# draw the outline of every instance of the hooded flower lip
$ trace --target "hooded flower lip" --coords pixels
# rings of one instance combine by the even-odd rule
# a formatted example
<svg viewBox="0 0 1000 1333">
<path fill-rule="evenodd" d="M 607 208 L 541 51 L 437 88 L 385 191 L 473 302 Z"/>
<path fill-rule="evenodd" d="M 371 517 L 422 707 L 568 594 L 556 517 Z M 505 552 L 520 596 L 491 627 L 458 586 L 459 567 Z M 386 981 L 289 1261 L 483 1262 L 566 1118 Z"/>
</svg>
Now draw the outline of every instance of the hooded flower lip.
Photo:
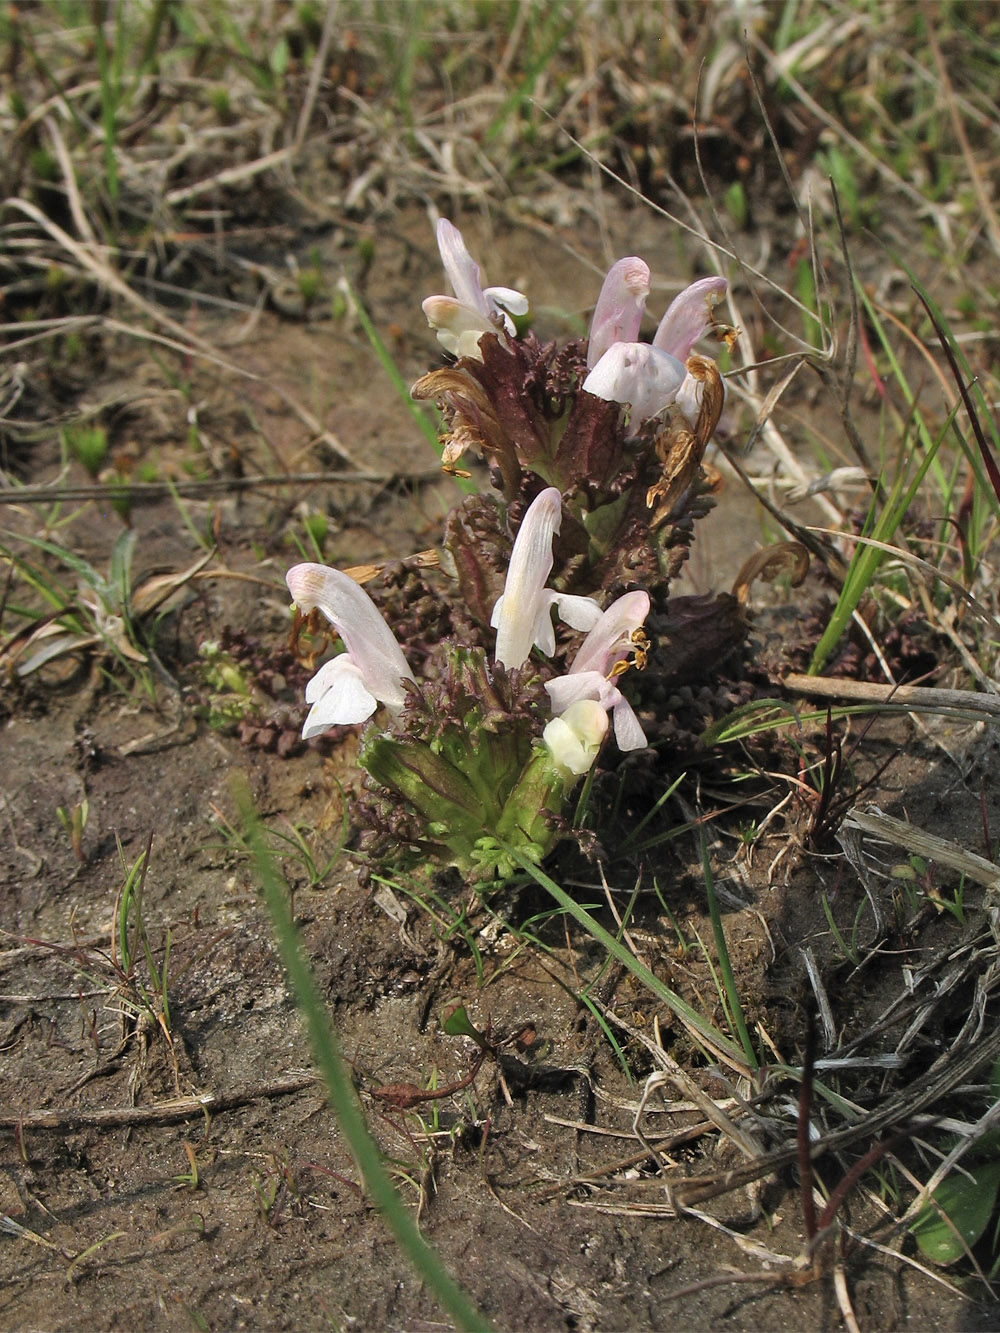
<svg viewBox="0 0 1000 1333">
<path fill-rule="evenodd" d="M 573 628 L 588 631 L 599 622 L 602 613 L 594 599 L 558 593 L 544 586 L 553 566 L 552 542 L 561 525 L 561 492 L 552 486 L 540 492 L 526 511 L 514 543 L 503 593 L 494 606 L 490 624 L 497 630 L 495 659 L 508 670 L 521 667 L 536 644 L 546 656 L 555 652 L 555 638 L 551 615 L 551 606 L 556 605 L 561 618 Z"/>
<path fill-rule="evenodd" d="M 312 705 L 303 729 L 303 738 L 308 739 L 335 726 L 362 722 L 373 714 L 380 702 L 396 715 L 405 703 L 405 682 L 414 676 L 399 645 L 374 603 L 353 579 L 340 571 L 311 562 L 295 566 L 285 577 L 295 604 L 306 614 L 318 608 L 339 632 L 347 651 L 324 664 L 306 686 L 306 701 Z"/>
<path fill-rule="evenodd" d="M 633 709 L 613 681 L 641 638 L 639 633 L 651 606 L 648 593 L 640 590 L 628 593 L 619 598 L 605 611 L 584 640 L 568 673 L 546 683 L 554 714 L 559 717 L 581 700 L 592 700 L 613 713 L 615 737 L 620 749 L 624 751 L 645 748 L 647 741 Z"/>
<path fill-rule="evenodd" d="M 453 355 L 480 358 L 478 343 L 484 333 L 499 334 L 498 318 L 506 334 L 513 335 L 516 327 L 511 316 L 522 316 L 528 312 L 528 298 L 521 293 L 506 287 L 482 288 L 479 268 L 468 251 L 460 230 L 445 218 L 440 218 L 435 230 L 444 269 L 455 293 L 454 297 L 435 295 L 424 299 L 422 306 L 429 323 L 436 330 L 440 343 Z"/>
<path fill-rule="evenodd" d="M 686 376 L 685 365 L 675 357 L 648 344 L 633 342 L 616 342 L 605 352 L 583 382 L 583 390 L 605 400 L 631 405 L 635 424 L 655 415 L 673 401 Z"/>
<path fill-rule="evenodd" d="M 713 308 L 721 300 L 728 288 L 728 281 L 719 275 L 698 280 L 683 290 L 669 306 L 651 342 L 654 347 L 675 357 L 685 363 L 694 346 L 707 331 L 713 321 Z"/>
<path fill-rule="evenodd" d="M 647 296 L 650 291 L 650 270 L 643 260 L 635 256 L 629 256 L 618 261 L 611 267 L 604 281 L 592 318 L 588 345 L 587 366 L 590 371 L 614 343 L 628 343 L 637 341 Z"/>
</svg>

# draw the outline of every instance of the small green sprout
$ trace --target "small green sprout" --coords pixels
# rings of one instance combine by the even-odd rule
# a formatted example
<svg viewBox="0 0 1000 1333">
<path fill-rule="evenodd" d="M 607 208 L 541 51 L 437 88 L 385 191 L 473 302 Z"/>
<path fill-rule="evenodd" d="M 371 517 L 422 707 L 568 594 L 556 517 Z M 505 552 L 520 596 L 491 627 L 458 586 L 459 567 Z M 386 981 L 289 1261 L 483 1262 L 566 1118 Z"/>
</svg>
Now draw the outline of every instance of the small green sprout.
<svg viewBox="0 0 1000 1333">
<path fill-rule="evenodd" d="M 197 1158 L 194 1146 L 189 1141 L 185 1139 L 182 1144 L 189 1163 L 189 1171 L 175 1175 L 173 1179 L 178 1188 L 186 1188 L 195 1192 L 199 1187 L 199 1172 Z"/>
<path fill-rule="evenodd" d="M 222 84 L 211 90 L 210 101 L 214 112 L 221 121 L 225 122 L 229 120 L 232 110 L 232 104 L 229 90 Z"/>
<path fill-rule="evenodd" d="M 301 269 L 297 272 L 295 280 L 299 293 L 307 306 L 311 305 L 319 295 L 322 287 L 322 274 L 318 268 L 309 267 Z"/>
<path fill-rule="evenodd" d="M 89 811 L 89 802 L 85 796 L 81 801 L 70 807 L 61 806 L 57 807 L 57 816 L 67 833 L 74 855 L 79 862 L 83 863 L 86 859 L 83 847 L 83 835 L 87 823 Z"/>
<path fill-rule="evenodd" d="M 88 425 L 81 423 L 74 423 L 64 428 L 61 433 L 62 444 L 68 454 L 82 464 L 92 479 L 96 479 L 108 456 L 109 443 L 106 431 L 100 424 Z"/>
<path fill-rule="evenodd" d="M 723 204 L 727 212 L 739 228 L 746 228 L 749 217 L 749 210 L 747 198 L 742 182 L 738 180 L 732 182 L 723 195 Z"/>
</svg>

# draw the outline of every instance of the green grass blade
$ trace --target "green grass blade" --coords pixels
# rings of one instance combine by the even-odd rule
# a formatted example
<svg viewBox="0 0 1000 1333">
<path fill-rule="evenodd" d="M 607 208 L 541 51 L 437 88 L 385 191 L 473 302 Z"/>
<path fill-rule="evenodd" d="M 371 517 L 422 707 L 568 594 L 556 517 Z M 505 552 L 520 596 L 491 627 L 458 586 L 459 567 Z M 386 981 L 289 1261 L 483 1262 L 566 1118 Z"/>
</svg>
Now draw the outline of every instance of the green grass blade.
<svg viewBox="0 0 1000 1333">
<path fill-rule="evenodd" d="M 652 807 L 643 817 L 635 828 L 631 830 L 619 845 L 617 851 L 620 856 L 626 854 L 629 848 L 636 844 L 639 834 L 658 813 L 678 788 L 686 777 L 686 771 L 680 774 L 658 798 Z M 647 844 L 643 844 L 638 850 L 644 850 Z"/>
<path fill-rule="evenodd" d="M 442 457 L 442 448 L 439 439 L 439 426 L 443 426 L 439 414 L 437 427 L 411 396 L 409 387 L 360 299 L 345 278 L 344 282 L 347 293 L 369 342 L 379 359 L 397 394 L 418 427 L 438 457 Z M 478 488 L 470 479 L 456 476 L 455 480 L 465 494 L 476 494 Z"/>
<path fill-rule="evenodd" d="M 105 177 L 109 196 L 113 204 L 117 202 L 119 191 L 116 151 L 117 120 L 120 91 L 115 75 L 113 55 L 108 49 L 100 5 L 95 7 L 94 39 L 100 81 Z M 118 22 L 118 41 L 120 46 L 121 13 L 119 9 Z"/>
<path fill-rule="evenodd" d="M 957 407 L 949 415 L 942 429 L 935 438 L 930 437 L 917 413 L 918 430 L 925 447 L 916 470 L 907 485 L 906 463 L 902 462 L 889 494 L 883 503 L 878 496 L 873 497 L 863 536 L 870 537 L 884 544 L 889 543 L 901 524 L 925 477 L 937 460 L 937 454 L 944 437 L 950 430 Z M 855 550 L 835 608 L 815 650 L 808 670 L 810 675 L 819 673 L 844 633 L 862 598 L 871 586 L 878 569 L 887 557 L 887 553 L 875 546 L 859 543 Z"/>
<path fill-rule="evenodd" d="M 925 308 L 951 367 L 979 448 L 980 456 L 965 446 L 964 437 L 958 432 L 959 441 L 981 488 L 995 514 L 1000 514 L 1000 470 L 992 453 L 1000 451 L 1000 426 L 984 395 L 978 376 L 973 373 L 961 345 L 951 334 L 943 314 L 931 296 L 904 263 L 902 266 L 910 279 L 911 285 Z M 992 440 L 992 452 L 983 429 L 983 422 L 987 422 Z M 984 468 L 988 478 L 988 485 L 983 475 Z"/>
<path fill-rule="evenodd" d="M 440 1259 L 419 1233 L 383 1166 L 380 1150 L 368 1131 L 364 1115 L 336 1037 L 300 945 L 298 932 L 288 912 L 287 892 L 266 843 L 263 830 L 244 781 L 234 781 L 234 795 L 253 856 L 256 872 L 273 924 L 279 952 L 306 1028 L 313 1053 L 327 1088 L 330 1103 L 360 1171 L 367 1190 L 403 1252 L 441 1306 L 461 1330 L 490 1330 L 491 1324 L 442 1266 Z"/>
<path fill-rule="evenodd" d="M 537 866 L 530 863 L 515 847 L 501 843 L 503 848 L 522 868 L 542 888 L 613 957 L 641 982 L 684 1023 L 694 1036 L 704 1041 L 709 1050 L 723 1054 L 741 1067 L 746 1064 L 744 1052 L 669 988 L 588 912 Z"/>
<path fill-rule="evenodd" d="M 897 356 L 878 312 L 860 281 L 856 278 L 856 288 L 867 317 L 876 333 L 893 375 L 904 399 L 920 438 L 921 445 L 925 451 L 931 450 L 933 443 L 930 430 L 920 409 L 917 395 L 914 391 Z M 942 494 L 947 493 L 947 482 L 940 464 L 935 459 L 934 466 L 935 480 Z"/>
<path fill-rule="evenodd" d="M 558 6 L 552 6 L 539 33 L 537 50 L 529 61 L 521 82 L 508 93 L 485 133 L 484 142 L 489 145 L 501 134 L 509 119 L 520 108 L 530 102 L 536 82 L 564 40 L 568 30 L 574 21 L 572 10 L 564 11 Z M 534 11 L 529 27 L 544 9 L 540 7 Z"/>
</svg>

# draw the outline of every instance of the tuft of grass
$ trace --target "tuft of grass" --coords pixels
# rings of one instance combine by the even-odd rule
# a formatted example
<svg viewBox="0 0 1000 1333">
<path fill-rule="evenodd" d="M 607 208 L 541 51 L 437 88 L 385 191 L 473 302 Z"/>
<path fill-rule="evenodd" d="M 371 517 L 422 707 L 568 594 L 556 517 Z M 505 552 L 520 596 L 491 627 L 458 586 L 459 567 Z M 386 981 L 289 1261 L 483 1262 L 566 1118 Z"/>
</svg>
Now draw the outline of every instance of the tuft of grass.
<svg viewBox="0 0 1000 1333">
<path fill-rule="evenodd" d="M 950 425 L 951 417 L 935 438 L 926 440 L 922 458 L 911 471 L 911 463 L 916 451 L 911 452 L 905 435 L 900 442 L 899 465 L 884 502 L 879 495 L 874 496 L 861 535 L 885 546 L 892 543 L 937 456 L 940 447 Z M 887 559 L 885 549 L 866 542 L 858 543 L 829 621 L 814 651 L 808 670 L 810 674 L 819 674 L 848 627 L 863 598 L 871 592 L 876 573 Z"/>
<path fill-rule="evenodd" d="M 626 946 L 607 931 L 590 912 L 573 898 L 545 872 L 525 859 L 516 849 L 504 843 L 504 848 L 521 869 L 552 897 L 557 904 L 603 947 L 607 954 L 621 964 L 679 1019 L 695 1042 L 717 1057 L 722 1057 L 734 1068 L 747 1074 L 756 1064 L 748 1065 L 745 1052 L 659 979 Z"/>
<path fill-rule="evenodd" d="M 25 635 L 18 647 L 18 675 L 27 676 L 58 656 L 96 647 L 114 660 L 151 700 L 155 695 L 155 686 L 149 666 L 149 652 L 133 610 L 131 568 L 137 535 L 129 528 L 120 533 L 112 549 L 107 575 L 101 574 L 91 563 L 62 544 L 45 538 L 9 534 L 11 544 L 0 549 L 17 575 L 50 607 L 48 613 L 13 603 L 6 608 L 37 629 Z M 16 541 L 54 559 L 61 573 L 53 576 L 42 563 L 29 560 L 15 552 Z M 75 590 L 64 580 L 73 575 L 78 583 Z"/>
<path fill-rule="evenodd" d="M 276 825 L 263 826 L 270 853 L 283 867 L 297 869 L 296 884 L 302 881 L 308 891 L 323 887 L 334 867 L 343 855 L 349 832 L 348 802 L 338 782 L 337 786 L 343 806 L 341 824 L 331 852 L 321 848 L 318 835 L 304 823 L 281 816 Z M 236 853 L 241 857 L 252 860 L 254 856 L 249 827 L 242 823 L 235 823 L 213 804 L 210 820 L 221 836 L 221 842 L 215 845 Z M 294 917 L 294 892 L 290 891 L 291 916 Z"/>
<path fill-rule="evenodd" d="M 122 992 L 140 1012 L 161 1028 L 170 1045 L 171 1020 L 168 990 L 168 975 L 171 945 L 171 931 L 167 928 L 162 956 L 158 961 L 151 942 L 144 907 L 144 892 L 153 838 L 151 832 L 146 849 L 131 865 L 127 862 L 120 840 L 115 836 L 124 875 L 124 880 L 116 901 L 111 946 L 111 962 L 120 979 Z M 145 979 L 139 967 L 140 962 L 145 963 Z"/>
<path fill-rule="evenodd" d="M 96 480 L 108 456 L 109 444 L 107 433 L 103 426 L 96 424 L 90 425 L 79 421 L 70 425 L 63 429 L 61 436 L 62 444 L 67 453 L 81 463 L 92 479 Z"/>
<path fill-rule="evenodd" d="M 69 839 L 74 855 L 78 861 L 82 863 L 87 859 L 83 847 L 83 836 L 89 816 L 89 803 L 85 796 L 82 800 L 69 807 L 59 806 L 56 811 L 57 817 L 62 825 Z"/>
</svg>

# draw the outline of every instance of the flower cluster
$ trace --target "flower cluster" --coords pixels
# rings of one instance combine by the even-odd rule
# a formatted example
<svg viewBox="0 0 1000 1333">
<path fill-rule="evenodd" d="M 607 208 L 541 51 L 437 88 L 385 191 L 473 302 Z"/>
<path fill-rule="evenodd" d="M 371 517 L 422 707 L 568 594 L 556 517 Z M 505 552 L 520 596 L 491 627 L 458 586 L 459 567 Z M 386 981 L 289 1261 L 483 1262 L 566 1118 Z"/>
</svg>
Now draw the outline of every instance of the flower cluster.
<svg viewBox="0 0 1000 1333">
<path fill-rule="evenodd" d="M 620 686 L 629 666 L 644 667 L 651 652 L 644 627 L 652 613 L 668 628 L 668 588 L 686 556 L 694 521 L 711 507 L 714 481 L 702 457 L 723 411 L 725 392 L 716 361 L 693 351 L 704 335 L 735 336 L 713 316 L 727 283 L 717 276 L 695 281 L 672 302 L 649 344 L 638 340 L 650 286 L 650 270 L 638 256 L 621 259 L 610 269 L 597 300 L 588 340 L 544 345 L 526 327 L 528 298 L 506 287 L 486 287 L 458 229 L 443 218 L 437 225 L 438 246 L 454 295 L 431 295 L 422 304 L 428 321 L 453 361 L 418 380 L 413 397 L 437 400 L 447 424 L 442 463 L 452 472 L 468 450 L 483 457 L 499 497 L 473 496 L 449 515 L 439 575 L 404 561 L 379 597 L 406 650 L 370 596 L 346 574 L 313 563 L 296 566 L 286 578 L 301 619 L 319 611 L 343 639 L 343 651 L 320 668 L 307 687 L 306 738 L 335 726 L 368 721 L 383 705 L 382 726 L 369 723 L 358 758 L 370 782 L 356 812 L 370 856 L 394 864 L 451 864 L 476 881 L 511 875 L 520 857 L 538 862 L 567 831 L 565 804 L 576 782 L 593 768 L 610 730 L 620 752 L 643 750 L 648 741 L 634 701 Z M 731 640 L 743 632 L 740 616 L 719 617 Z"/>
<path fill-rule="evenodd" d="M 498 745 L 485 746 L 467 715 L 437 715 L 418 685 L 402 649 L 370 597 L 346 573 L 310 562 L 290 569 L 286 583 L 302 616 L 318 611 L 336 628 L 345 650 L 323 665 L 306 687 L 306 701 L 312 705 L 302 734 L 309 738 L 335 726 L 366 721 L 382 703 L 390 716 L 390 728 L 367 742 L 368 769 L 425 821 L 425 840 L 466 871 L 508 865 L 504 842 L 537 861 L 550 848 L 554 831 L 545 817 L 559 817 L 567 790 L 593 765 L 608 728 L 608 710 L 613 713 L 616 740 L 622 750 L 641 749 L 647 742 L 634 711 L 614 681 L 644 652 L 643 623 L 651 605 L 647 593 L 634 590 L 603 609 L 591 598 L 562 594 L 545 586 L 553 565 L 552 543 L 561 526 L 561 496 L 555 488 L 545 488 L 526 510 L 513 545 L 504 589 L 492 611 L 497 645 L 493 665 L 468 659 L 486 678 L 481 694 L 493 693 L 493 675 L 545 676 L 551 716 L 539 733 L 538 711 L 507 708 Z M 557 676 L 531 657 L 534 648 L 549 658 L 556 652 L 552 609 L 566 625 L 586 633 L 568 673 Z M 416 736 L 399 723 L 405 711 L 422 723 Z M 498 718 L 489 725 L 496 735 Z"/>
<path fill-rule="evenodd" d="M 699 279 L 677 295 L 648 344 L 638 340 L 651 280 L 648 267 L 640 257 L 625 257 L 611 267 L 598 298 L 588 339 L 544 344 L 514 322 L 526 308 L 525 298 L 505 288 L 482 288 L 478 269 L 453 225 L 443 219 L 437 226 L 442 259 L 457 296 L 429 298 L 423 305 L 433 328 L 457 360 L 420 378 L 411 390 L 415 398 L 436 400 L 448 425 L 442 460 L 446 470 L 457 471 L 465 453 L 478 453 L 491 469 L 493 482 L 515 514 L 546 485 L 559 489 L 567 520 L 557 556 L 558 575 L 568 593 L 621 592 L 631 584 L 643 584 L 658 605 L 685 558 L 693 522 L 711 507 L 712 473 L 702 466 L 706 448 L 719 422 L 725 401 L 724 384 L 715 360 L 693 350 L 705 335 L 730 341 L 736 333 L 716 320 L 714 310 L 728 286 L 721 276 Z"/>
</svg>

